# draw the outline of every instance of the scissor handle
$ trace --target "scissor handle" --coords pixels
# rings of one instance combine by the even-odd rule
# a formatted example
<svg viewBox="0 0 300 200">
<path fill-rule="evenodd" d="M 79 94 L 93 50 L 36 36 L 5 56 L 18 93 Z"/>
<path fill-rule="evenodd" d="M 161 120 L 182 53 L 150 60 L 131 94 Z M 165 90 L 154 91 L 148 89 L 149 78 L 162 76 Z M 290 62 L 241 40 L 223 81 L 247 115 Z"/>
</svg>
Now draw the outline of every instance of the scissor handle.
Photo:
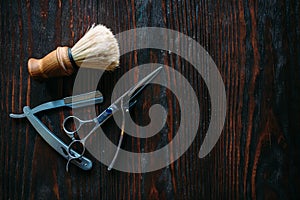
<svg viewBox="0 0 300 200">
<path fill-rule="evenodd" d="M 67 164 L 66 165 L 66 170 L 68 173 L 69 163 L 73 160 L 80 159 L 82 158 L 84 153 L 85 153 L 85 140 L 78 140 L 74 139 L 69 145 L 67 148 L 68 160 Z M 76 154 L 73 153 L 75 150 L 76 147 Z"/>
<path fill-rule="evenodd" d="M 73 116 L 68 116 L 68 117 L 64 119 L 63 124 L 62 122 L 63 129 L 65 132 L 66 133 L 72 138 L 73 138 L 75 133 L 78 132 L 82 125 L 86 123 L 92 121 L 90 120 L 82 120 L 77 117 L 72 115 Z"/>
<path fill-rule="evenodd" d="M 68 157 L 69 155 L 70 160 L 75 159 L 81 158 L 85 152 L 85 140 L 78 140 L 76 139 L 72 141 L 69 145 L 67 149 Z M 73 154 L 72 151 L 73 150 L 75 150 L 76 149 L 77 154 Z"/>
</svg>

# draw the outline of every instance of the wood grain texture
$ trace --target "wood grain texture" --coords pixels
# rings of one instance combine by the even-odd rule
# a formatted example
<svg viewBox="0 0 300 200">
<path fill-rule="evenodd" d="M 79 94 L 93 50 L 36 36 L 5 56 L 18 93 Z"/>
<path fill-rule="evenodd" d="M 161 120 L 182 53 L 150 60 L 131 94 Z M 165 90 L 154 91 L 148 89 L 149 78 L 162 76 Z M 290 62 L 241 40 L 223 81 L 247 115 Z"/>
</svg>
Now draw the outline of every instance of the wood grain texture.
<svg viewBox="0 0 300 200">
<path fill-rule="evenodd" d="M 0 143 L 0 199 L 180 199 L 299 199 L 300 173 L 300 103 L 300 2 L 295 0 L 234 0 L 230 1 L 188 0 L 150 0 L 138 1 L 130 0 L 116 1 L 70 0 L 66 1 L 56 0 L 30 1 L 13 0 L 7 2 L 1 0 L 0 35 L 1 42 L 0 93 L 1 122 Z M 186 153 L 170 166 L 153 172 L 141 174 L 133 174 L 116 171 L 107 171 L 106 167 L 87 153 L 87 157 L 92 158 L 94 166 L 91 171 L 85 172 L 72 166 L 69 173 L 65 172 L 66 161 L 47 145 L 26 119 L 10 119 L 9 113 L 19 113 L 26 104 L 32 107 L 48 101 L 71 95 L 75 76 L 51 79 L 41 82 L 31 79 L 27 71 L 27 61 L 29 57 L 42 57 L 59 46 L 73 46 L 92 23 L 103 23 L 115 33 L 139 27 L 163 27 L 179 31 L 191 37 L 204 47 L 215 61 L 224 81 L 227 97 L 227 115 L 222 135 L 212 152 L 203 159 L 198 159 L 198 153 L 210 121 L 210 98 L 204 82 L 189 63 L 175 54 L 153 49 L 134 51 L 122 56 L 120 62 L 121 67 L 114 72 L 105 74 L 101 79 L 98 87 L 105 97 L 106 101 L 98 107 L 99 111 L 109 105 L 110 95 L 119 78 L 136 65 L 152 62 L 168 65 L 182 73 L 190 82 L 198 97 L 201 113 L 201 123 L 196 138 Z M 180 107 L 169 90 L 154 85 L 145 91 L 132 113 L 133 118 L 139 125 L 149 121 L 148 110 L 153 102 L 159 102 L 166 107 L 169 112 L 166 125 L 160 134 L 147 140 L 126 136 L 123 148 L 132 152 L 152 151 L 167 144 L 175 136 L 178 126 Z M 70 110 L 59 109 L 38 114 L 39 118 L 64 141 L 69 141 L 60 128 L 61 123 Z M 117 140 L 119 131 L 112 119 L 103 128 L 113 141 Z M 160 95 L 166 97 L 160 101 Z"/>
</svg>

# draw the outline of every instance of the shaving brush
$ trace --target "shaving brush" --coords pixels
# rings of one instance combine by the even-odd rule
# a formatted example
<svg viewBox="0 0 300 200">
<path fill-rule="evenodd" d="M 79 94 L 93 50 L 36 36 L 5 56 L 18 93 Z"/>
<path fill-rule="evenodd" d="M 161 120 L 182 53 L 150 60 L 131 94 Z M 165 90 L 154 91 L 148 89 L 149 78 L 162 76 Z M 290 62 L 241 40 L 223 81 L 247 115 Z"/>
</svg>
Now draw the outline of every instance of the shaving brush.
<svg viewBox="0 0 300 200">
<path fill-rule="evenodd" d="M 35 78 L 45 78 L 62 76 L 71 75 L 77 67 L 100 69 L 107 70 L 112 70 L 118 66 L 120 53 L 119 52 L 119 47 L 116 39 L 110 30 L 106 27 L 102 25 L 93 25 L 79 41 L 71 48 L 65 46 L 63 47 L 59 47 L 44 57 L 40 59 L 30 58 L 28 61 L 28 70 L 30 75 Z"/>
</svg>

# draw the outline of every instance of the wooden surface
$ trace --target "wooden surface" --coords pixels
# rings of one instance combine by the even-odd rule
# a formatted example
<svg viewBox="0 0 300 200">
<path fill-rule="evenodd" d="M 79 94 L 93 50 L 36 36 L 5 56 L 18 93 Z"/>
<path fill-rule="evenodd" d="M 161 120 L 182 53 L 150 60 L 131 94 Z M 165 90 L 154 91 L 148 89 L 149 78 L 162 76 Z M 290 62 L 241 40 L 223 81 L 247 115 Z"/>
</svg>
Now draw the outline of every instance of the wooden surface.
<svg viewBox="0 0 300 200">
<path fill-rule="evenodd" d="M 187 0 L 178 1 L 174 0 L 116 1 L 105 0 L 101 1 L 58 0 L 30 1 L 13 0 L 0 2 L 1 73 L 0 114 L 1 127 L 0 138 L 0 199 L 129 199 L 299 199 L 300 175 L 300 92 L 300 2 L 295 0 L 235 0 L 231 1 Z M 210 154 L 203 159 L 198 159 L 198 152 L 209 123 L 209 96 L 201 77 L 187 62 L 175 55 L 149 49 L 131 52 L 121 57 L 121 67 L 117 71 L 105 74 L 99 84 L 99 88 L 104 95 L 106 100 L 99 110 L 108 105 L 113 86 L 122 75 L 135 66 L 145 63 L 154 62 L 166 64 L 181 72 L 188 78 L 193 88 L 197 88 L 197 94 L 202 106 L 201 113 L 201 124 L 196 138 L 186 153 L 177 161 L 165 168 L 150 173 L 134 174 L 117 171 L 107 171 L 106 166 L 87 154 L 94 162 L 93 170 L 86 172 L 72 166 L 68 174 L 65 170 L 66 161 L 47 145 L 26 119 L 10 119 L 9 112 L 20 113 L 25 105 L 33 107 L 47 101 L 58 99 L 70 95 L 75 76 L 39 81 L 30 78 L 27 69 L 27 61 L 29 57 L 41 57 L 61 45 L 72 46 L 92 23 L 104 23 L 116 33 L 139 27 L 153 26 L 173 29 L 188 35 L 201 44 L 213 58 L 221 74 L 225 84 L 227 97 L 227 114 L 222 136 Z M 176 133 L 176 125 L 179 109 L 174 99 L 163 103 L 168 107 L 169 113 L 166 126 L 160 135 L 145 141 L 127 136 L 123 148 L 130 151 L 140 152 L 142 148 L 152 151 L 157 147 L 166 145 Z M 171 98 L 173 94 L 161 88 L 153 86 L 145 92 L 132 112 L 133 118 L 141 124 L 148 120 L 147 110 L 153 101 L 159 101 L 157 95 L 164 91 L 164 96 Z M 51 129 L 67 142 L 60 126 L 69 110 L 60 109 L 41 113 L 37 116 Z M 104 127 L 108 134 L 118 132 L 111 119 Z"/>
</svg>

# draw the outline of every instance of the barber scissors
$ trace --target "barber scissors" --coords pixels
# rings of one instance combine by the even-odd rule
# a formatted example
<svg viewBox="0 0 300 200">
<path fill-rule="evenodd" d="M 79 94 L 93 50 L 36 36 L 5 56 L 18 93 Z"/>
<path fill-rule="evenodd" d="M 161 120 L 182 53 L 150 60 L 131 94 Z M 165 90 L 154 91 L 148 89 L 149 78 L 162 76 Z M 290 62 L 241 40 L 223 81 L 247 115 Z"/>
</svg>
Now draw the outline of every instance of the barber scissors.
<svg viewBox="0 0 300 200">
<path fill-rule="evenodd" d="M 141 80 L 122 95 L 107 108 L 99 115 L 93 119 L 87 120 L 82 120 L 77 117 L 73 115 L 66 118 L 63 122 L 63 128 L 67 135 L 72 138 L 72 142 L 68 145 L 67 151 L 69 159 L 65 169 L 68 171 L 68 166 L 69 162 L 75 159 L 82 157 L 85 152 L 86 145 L 86 141 L 96 130 L 100 126 L 109 118 L 118 111 L 122 111 L 123 121 L 122 123 L 120 139 L 119 139 L 117 151 L 116 151 L 112 161 L 107 170 L 111 170 L 113 166 L 119 151 L 123 138 L 124 132 L 125 120 L 124 115 L 125 111 L 128 112 L 131 105 L 130 103 L 136 96 L 138 94 L 143 90 L 145 86 L 151 82 L 158 74 L 162 68 L 162 66 L 152 72 Z M 75 135 L 85 123 L 94 123 L 95 125 L 87 135 L 81 139 L 76 139 Z M 77 124 L 74 129 L 70 129 L 67 125 L 69 120 L 73 120 L 75 125 Z M 73 154 L 72 152 L 75 146 L 81 148 L 81 153 Z"/>
</svg>

